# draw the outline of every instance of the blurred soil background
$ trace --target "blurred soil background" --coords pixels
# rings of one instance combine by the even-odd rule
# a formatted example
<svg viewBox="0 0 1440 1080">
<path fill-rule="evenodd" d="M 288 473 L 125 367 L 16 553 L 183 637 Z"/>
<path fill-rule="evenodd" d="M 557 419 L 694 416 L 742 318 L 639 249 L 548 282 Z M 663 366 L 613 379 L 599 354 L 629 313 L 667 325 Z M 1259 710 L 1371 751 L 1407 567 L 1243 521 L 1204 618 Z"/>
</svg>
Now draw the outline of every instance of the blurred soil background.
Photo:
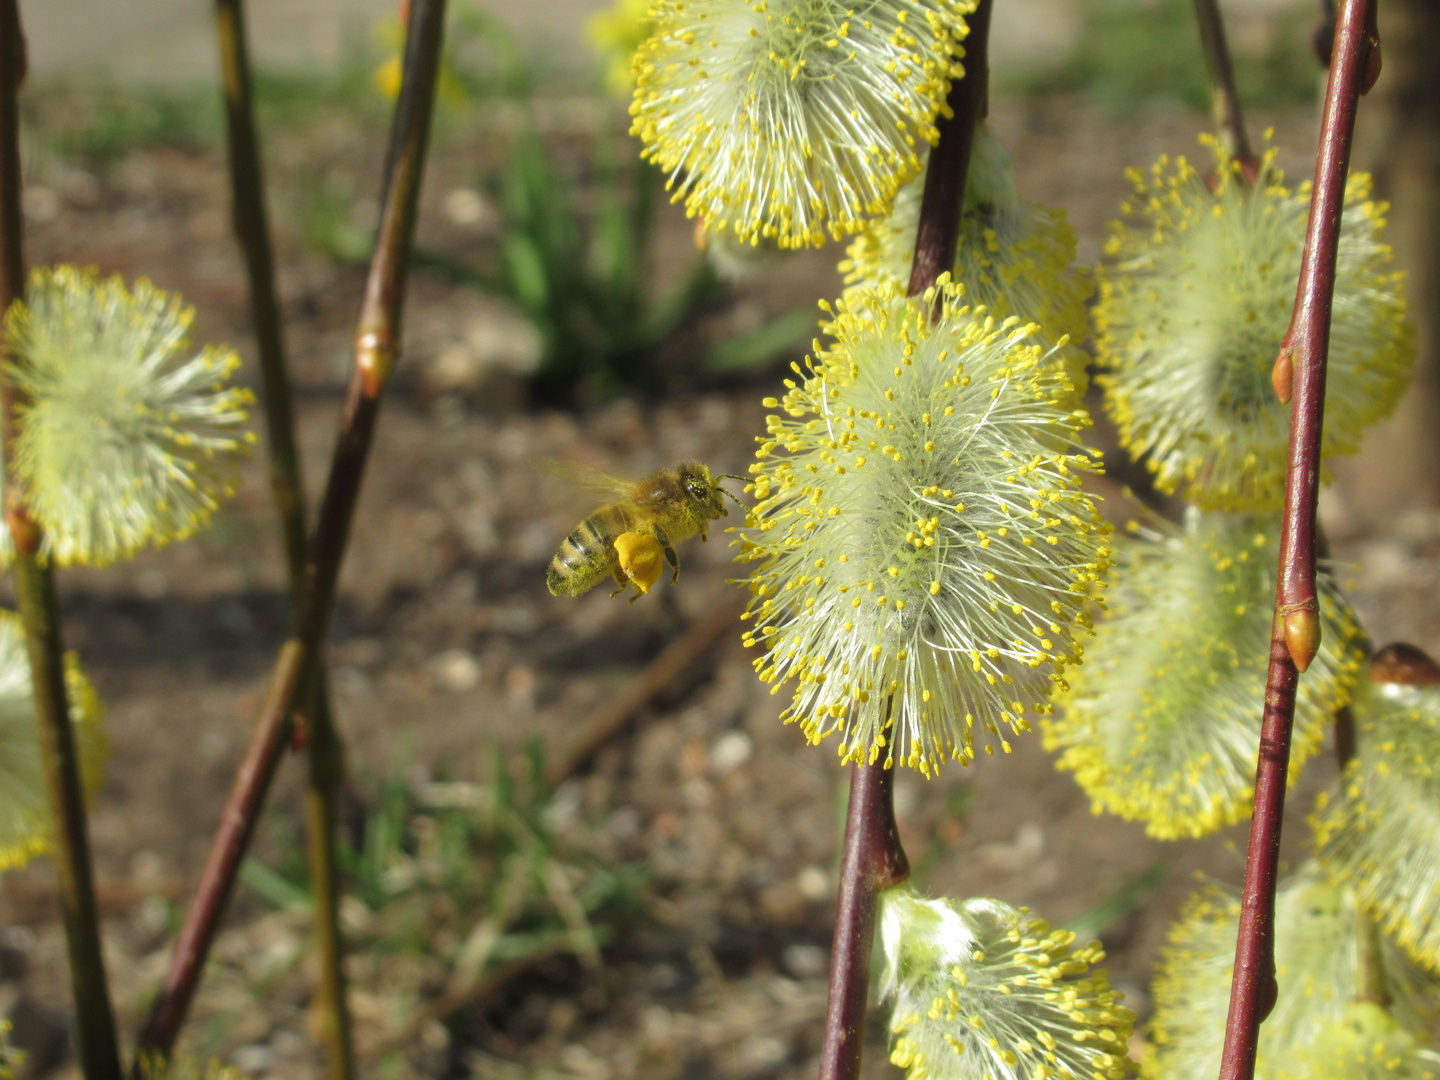
<svg viewBox="0 0 1440 1080">
<path fill-rule="evenodd" d="M 682 581 L 631 607 L 596 592 L 574 602 L 547 595 L 543 569 L 563 536 L 590 507 L 540 466 L 557 457 L 632 476 L 688 458 L 742 473 L 762 423 L 760 402 L 809 344 L 815 300 L 838 295 L 838 246 L 788 257 L 735 286 L 700 268 L 689 221 L 660 197 L 648 240 L 599 246 L 597 229 L 641 220 L 629 207 L 645 186 L 621 103 L 598 90 L 597 60 L 582 36 L 585 0 L 536 0 L 469 21 L 455 65 L 468 79 L 440 114 L 425 190 L 401 372 L 384 409 L 347 560 L 329 653 L 333 702 L 349 750 L 347 927 L 358 1041 L 367 1077 L 808 1078 L 818 1055 L 845 778 L 830 748 L 808 748 L 755 679 L 735 628 L 720 634 L 628 714 L 631 724 L 553 791 L 534 777 L 564 764 L 591 720 L 737 594 L 725 535 L 682 547 Z M 115 1005 L 132 1036 L 157 985 L 287 622 L 282 556 L 261 452 L 236 498 L 201 537 L 113 568 L 60 574 L 66 633 L 107 704 L 112 759 L 91 817 Z M 209 5 L 202 0 L 49 0 L 24 5 L 32 52 L 25 115 L 29 262 L 77 262 L 177 290 L 197 307 L 196 341 L 230 341 L 254 364 L 245 285 L 232 233 Z M 327 468 L 374 217 L 388 110 L 371 77 L 395 42 L 388 0 L 252 3 L 265 161 L 307 478 L 314 498 Z M 1095 818 L 1070 776 L 1055 772 L 1036 735 L 1014 739 L 1015 753 L 931 780 L 901 774 L 896 806 L 919 886 L 936 894 L 999 896 L 1106 942 L 1113 980 L 1144 1017 L 1151 965 L 1197 875 L 1239 882 L 1245 828 L 1203 842 L 1159 844 L 1116 818 Z M 1067 208 L 1090 263 L 1127 188 L 1122 171 L 1168 153 L 1203 158 L 1206 92 L 1190 6 L 1182 0 L 999 0 L 993 34 L 992 126 L 1013 154 L 1022 195 Z M 183 1045 L 260 1078 L 317 1076 L 320 1060 L 307 1011 L 313 982 L 296 764 L 283 770 Z M 1369 634 L 1440 651 L 1440 544 L 1430 359 L 1412 396 L 1324 496 L 1324 520 Z M 67 979 L 48 863 L 0 879 L 0 1006 L 35 1075 L 79 1075 L 66 1048 Z M 1404 119 L 1406 57 L 1422 4 L 1394 2 L 1382 85 L 1360 110 L 1360 161 L 1379 168 L 1431 352 L 1434 234 L 1434 159 Z M 1277 0 L 1226 4 L 1252 131 L 1271 127 L 1292 180 L 1312 173 L 1319 73 L 1308 43 L 1316 11 Z M 1309 801 L 1335 774 L 1322 754 L 1292 800 L 1287 858 L 1303 856 Z M 892 1077 L 877 1025 L 865 1074 Z M 519 235 L 531 240 L 530 278 L 516 270 Z M 630 265 L 628 272 L 595 270 L 595 252 Z"/>
</svg>

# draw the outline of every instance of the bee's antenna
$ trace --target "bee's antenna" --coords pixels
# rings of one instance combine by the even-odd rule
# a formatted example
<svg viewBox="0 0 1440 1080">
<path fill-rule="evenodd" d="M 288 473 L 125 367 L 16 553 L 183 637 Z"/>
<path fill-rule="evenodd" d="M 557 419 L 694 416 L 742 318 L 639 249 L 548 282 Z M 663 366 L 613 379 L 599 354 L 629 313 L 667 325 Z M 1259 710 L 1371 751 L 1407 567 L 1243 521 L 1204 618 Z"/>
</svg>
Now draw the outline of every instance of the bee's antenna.
<svg viewBox="0 0 1440 1080">
<path fill-rule="evenodd" d="M 749 478 L 736 474 L 719 474 L 714 478 L 717 482 L 715 486 L 719 490 L 725 495 L 730 497 L 741 508 L 748 511 L 748 508 L 739 498 L 719 484 L 718 481 L 724 479 L 736 479 L 746 483 L 750 482 Z"/>
</svg>

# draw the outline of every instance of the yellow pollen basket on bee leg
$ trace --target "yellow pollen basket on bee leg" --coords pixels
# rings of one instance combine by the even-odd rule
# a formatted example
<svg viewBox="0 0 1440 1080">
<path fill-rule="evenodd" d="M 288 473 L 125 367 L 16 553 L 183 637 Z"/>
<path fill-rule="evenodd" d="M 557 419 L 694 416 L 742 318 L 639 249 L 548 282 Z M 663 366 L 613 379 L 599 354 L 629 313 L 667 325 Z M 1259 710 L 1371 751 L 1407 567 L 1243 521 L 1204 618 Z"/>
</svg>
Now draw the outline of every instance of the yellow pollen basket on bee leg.
<svg viewBox="0 0 1440 1080">
<path fill-rule="evenodd" d="M 663 546 L 652 536 L 633 532 L 624 532 L 615 539 L 614 545 L 622 571 L 634 583 L 639 595 L 647 594 L 659 578 L 664 566 Z"/>
</svg>

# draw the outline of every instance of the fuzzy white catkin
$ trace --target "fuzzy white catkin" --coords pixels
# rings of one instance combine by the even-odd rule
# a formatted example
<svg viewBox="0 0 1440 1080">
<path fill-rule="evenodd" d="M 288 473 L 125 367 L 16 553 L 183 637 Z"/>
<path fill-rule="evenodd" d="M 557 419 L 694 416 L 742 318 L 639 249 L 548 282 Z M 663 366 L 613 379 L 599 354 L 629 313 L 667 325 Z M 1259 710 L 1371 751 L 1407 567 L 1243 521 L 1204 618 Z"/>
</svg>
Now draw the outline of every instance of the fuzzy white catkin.
<svg viewBox="0 0 1440 1080">
<path fill-rule="evenodd" d="M 1325 795 L 1315 819 L 1318 856 L 1353 882 L 1361 902 L 1378 922 L 1419 962 L 1440 971 L 1440 688 L 1369 683 L 1355 699 L 1358 753 L 1347 767 L 1335 796 Z"/>
<path fill-rule="evenodd" d="M 1097 809 L 1145 823 L 1147 833 L 1160 839 L 1203 836 L 1249 815 L 1267 670 L 1280 525 L 1277 516 L 1203 513 L 1191 507 L 1180 530 L 1164 524 L 1120 540 L 1107 614 L 1097 622 L 1085 665 L 1074 676 L 1055 713 L 1042 723 L 1047 749 L 1062 751 L 1058 766 L 1073 773 Z M 1320 746 L 1336 710 L 1347 702 L 1363 658 L 1358 628 L 1327 563 L 1322 563 L 1317 580 L 1322 625 L 1321 648 L 1298 688 L 1289 772 L 1291 782 Z"/>
<path fill-rule="evenodd" d="M 952 278 L 964 286 L 967 304 L 984 307 L 998 323 L 1013 315 L 1039 325 L 1041 339 L 1050 345 L 1069 337 L 1059 354 L 1079 398 L 1086 388 L 1088 356 L 1079 348 L 1090 334 L 1086 303 L 1095 289 L 1092 275 L 1076 263 L 1077 237 L 1063 210 L 1023 201 L 1016 190 L 1013 161 L 984 121 L 975 130 Z M 891 215 L 875 220 L 847 248 L 847 259 L 839 265 L 848 286 L 874 286 L 886 281 L 907 286 L 912 265 L 926 171 L 898 192 Z"/>
<path fill-rule="evenodd" d="M 868 218 L 888 213 L 896 190 L 920 170 L 920 144 L 938 139 L 934 123 L 952 79 L 961 77 L 960 44 L 974 0 L 869 0 L 857 5 L 826 0 L 660 0 L 652 9 L 656 29 L 634 56 L 633 132 L 643 140 L 645 155 L 668 174 L 676 197 L 712 231 L 729 231 L 745 242 L 772 239 L 782 247 L 810 246 L 861 229 Z"/>
<path fill-rule="evenodd" d="M 5 324 L 18 361 L 14 378 L 22 396 L 13 466 L 31 513 L 44 530 L 43 552 L 60 564 L 102 564 L 188 536 L 206 524 L 221 501 L 234 493 L 239 462 L 256 439 L 245 427 L 253 395 L 246 389 L 226 385 L 241 363 L 235 351 L 211 345 L 191 354 L 186 341 L 195 311 L 143 279 L 130 290 L 118 276 L 101 280 L 96 272 L 62 266 L 36 271 L 30 278 L 24 303 L 12 307 Z M 9 531 L 0 530 L 0 554 L 9 555 Z"/>
<path fill-rule="evenodd" d="M 11 870 L 49 849 L 51 841 L 51 820 L 39 740 L 28 654 L 20 618 L 12 612 L 0 610 L 0 871 Z M 66 685 L 84 788 L 93 792 L 101 783 L 107 746 L 100 724 L 103 710 L 93 686 L 81 671 L 73 652 L 65 657 Z"/>
<path fill-rule="evenodd" d="M 1217 148 L 1213 186 L 1183 159 L 1160 158 L 1147 178 L 1135 169 L 1130 174 L 1135 190 L 1105 250 L 1113 261 L 1100 268 L 1100 299 L 1095 309 L 1098 379 L 1125 448 L 1148 464 L 1161 491 L 1176 492 L 1210 510 L 1277 510 L 1283 498 L 1290 409 L 1276 395 L 1270 378 L 1292 314 L 1309 208 L 1309 184 L 1286 188 L 1269 151 L 1254 186 L 1239 179 L 1239 166 Z M 1408 381 L 1416 342 L 1390 249 L 1380 240 L 1387 205 L 1369 201 L 1370 177 L 1352 173 L 1346 185 L 1330 336 L 1322 458 L 1355 451 L 1362 429 L 1391 410 Z"/>
<path fill-rule="evenodd" d="M 907 1070 L 908 1080 L 1121 1080 L 1135 1069 L 1126 1049 L 1135 1015 L 1121 1004 L 1122 995 L 1110 988 L 1106 971 L 1095 966 L 1105 956 L 1098 942 L 1074 948 L 1075 935 L 995 899 L 925 900 L 903 886 L 882 892 L 878 901 L 877 934 L 884 960 L 879 979 L 880 994 L 891 1003 L 892 1063 Z"/>
<path fill-rule="evenodd" d="M 1256 1069 L 1257 1080 L 1281 1080 L 1297 1054 L 1307 1050 L 1345 1019 L 1350 1005 L 1364 991 L 1361 952 L 1369 947 L 1353 891 L 1312 859 L 1277 890 L 1275 916 L 1275 962 L 1279 992 L 1273 1010 L 1261 1026 Z M 1218 1075 L 1228 1012 L 1240 899 L 1214 887 L 1190 899 L 1171 931 L 1153 985 L 1156 1010 L 1150 1026 L 1155 1053 L 1146 1060 L 1145 1076 L 1151 1080 L 1212 1080 Z M 1440 1003 L 1435 977 L 1409 961 L 1402 951 L 1382 939 L 1380 960 L 1391 1017 L 1403 1031 L 1423 1036 L 1436 1021 Z"/>
<path fill-rule="evenodd" d="M 1109 531 L 1080 485 L 1083 474 L 1096 468 L 1098 455 L 1079 442 L 1090 417 L 1072 405 L 1073 388 L 1054 356 L 1035 343 L 1035 327 L 1008 320 L 1001 325 L 964 305 L 961 290 L 946 278 L 924 298 L 905 298 L 892 283 L 846 296 L 825 328 L 834 342 L 816 353 L 772 408 L 752 472 L 756 504 L 738 556 L 755 564 L 746 643 L 763 650 L 754 666 L 776 690 L 793 679 L 793 700 L 783 714 L 815 742 L 837 733 L 842 758 L 904 764 L 930 775 L 946 760 L 972 761 L 978 739 L 990 752 L 992 735 L 1008 750 L 1001 728 L 1026 731 L 1069 665 L 1079 662 L 1091 598 L 1098 595 L 1110 557 Z M 942 309 L 932 325 L 931 311 L 938 297 Z"/>
</svg>

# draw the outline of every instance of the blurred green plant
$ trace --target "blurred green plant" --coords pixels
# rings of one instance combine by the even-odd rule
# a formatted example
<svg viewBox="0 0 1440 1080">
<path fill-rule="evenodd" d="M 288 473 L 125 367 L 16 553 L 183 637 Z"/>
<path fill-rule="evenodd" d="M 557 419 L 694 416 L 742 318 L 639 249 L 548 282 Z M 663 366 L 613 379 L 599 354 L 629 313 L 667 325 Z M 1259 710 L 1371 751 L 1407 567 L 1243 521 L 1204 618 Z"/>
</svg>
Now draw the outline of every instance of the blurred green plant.
<svg viewBox="0 0 1440 1080">
<path fill-rule="evenodd" d="M 658 391 L 657 355 L 661 346 L 695 310 L 714 299 L 722 287 L 708 263 L 698 259 L 676 289 L 656 301 L 651 298 L 647 271 L 654 212 L 662 178 L 654 168 L 642 164 L 633 173 L 629 192 L 607 146 L 602 144 L 593 164 L 594 213 L 588 228 L 568 193 L 571 185 L 559 175 L 534 133 L 522 134 L 500 178 L 497 193 L 504 223 L 497 287 L 534 323 L 543 341 L 542 360 L 533 382 L 541 397 L 553 400 L 582 396 L 605 398 L 622 389 L 653 393 Z"/>
<path fill-rule="evenodd" d="M 139 147 L 167 147 L 185 150 L 219 151 L 224 135 L 223 101 L 210 84 L 174 87 L 127 87 L 123 92 L 101 81 L 41 81 L 26 97 L 24 106 L 31 148 L 82 168 L 105 168 Z M 262 127 L 294 127 L 313 121 L 320 112 L 340 112 L 381 124 L 386 113 L 370 85 L 375 53 L 367 45 L 354 45 L 333 69 L 297 71 L 261 71 L 253 74 L 256 105 Z"/>
<path fill-rule="evenodd" d="M 631 909 L 646 875 L 640 864 L 618 864 L 597 853 L 584 822 L 566 797 L 546 783 L 543 753 L 533 743 L 515 771 L 498 756 L 485 784 L 447 781 L 409 784 L 403 763 L 378 785 L 349 844 L 342 838 L 339 855 L 352 903 L 345 906 L 348 932 L 357 955 L 441 958 L 451 973 L 439 998 L 420 1001 L 420 982 L 404 988 L 387 982 L 385 990 L 415 999 L 411 1017 L 400 1029 L 416 1025 L 417 1015 L 439 1019 L 458 1006 L 497 969 L 558 953 L 572 953 L 588 966 L 598 963 L 598 951 L 608 938 L 605 923 Z M 303 841 L 297 831 L 283 827 L 273 830 L 279 851 L 271 866 L 250 858 L 242 869 L 241 880 L 272 905 L 284 909 L 310 905 Z M 405 974 L 390 970 L 385 979 L 407 982 Z"/>
<path fill-rule="evenodd" d="M 8 1019 L 0 1019 L 0 1080 L 13 1080 L 15 1069 L 24 1064 L 25 1057 L 24 1052 L 13 1047 L 9 1041 L 9 1037 L 12 1025 Z"/>
<path fill-rule="evenodd" d="M 1152 4 L 1129 0 L 1094 0 L 1084 6 L 1085 20 L 1075 47 L 1062 63 L 1047 67 L 1030 67 L 999 74 L 997 80 L 1006 90 L 1037 95 L 1069 93 L 1084 95 L 1116 117 L 1131 114 L 1157 100 L 1172 100 L 1197 109 L 1209 109 L 1211 94 L 1202 53 L 1195 47 L 1196 29 L 1193 0 L 1158 0 Z M 1239 41 L 1234 55 L 1238 88 L 1248 106 L 1305 105 L 1314 101 L 1317 83 L 1316 64 L 1310 44 L 1312 10 L 1304 5 L 1283 10 L 1275 16 L 1270 31 L 1249 48 Z"/>
<path fill-rule="evenodd" d="M 328 172 L 312 176 L 305 181 L 301 203 L 301 222 L 305 243 L 314 251 L 338 262 L 358 264 L 369 260 L 374 244 L 373 225 L 360 213 L 356 203 L 353 179 L 346 173 Z"/>
<path fill-rule="evenodd" d="M 476 2 L 462 2 L 449 5 L 438 92 L 441 105 L 456 108 L 482 98 L 501 96 L 522 97 L 534 92 L 534 79 L 522 51 L 508 32 Z M 375 35 L 385 59 L 373 72 L 372 84 L 386 99 L 393 99 L 399 91 L 404 30 L 398 17 L 380 22 Z"/>
</svg>

